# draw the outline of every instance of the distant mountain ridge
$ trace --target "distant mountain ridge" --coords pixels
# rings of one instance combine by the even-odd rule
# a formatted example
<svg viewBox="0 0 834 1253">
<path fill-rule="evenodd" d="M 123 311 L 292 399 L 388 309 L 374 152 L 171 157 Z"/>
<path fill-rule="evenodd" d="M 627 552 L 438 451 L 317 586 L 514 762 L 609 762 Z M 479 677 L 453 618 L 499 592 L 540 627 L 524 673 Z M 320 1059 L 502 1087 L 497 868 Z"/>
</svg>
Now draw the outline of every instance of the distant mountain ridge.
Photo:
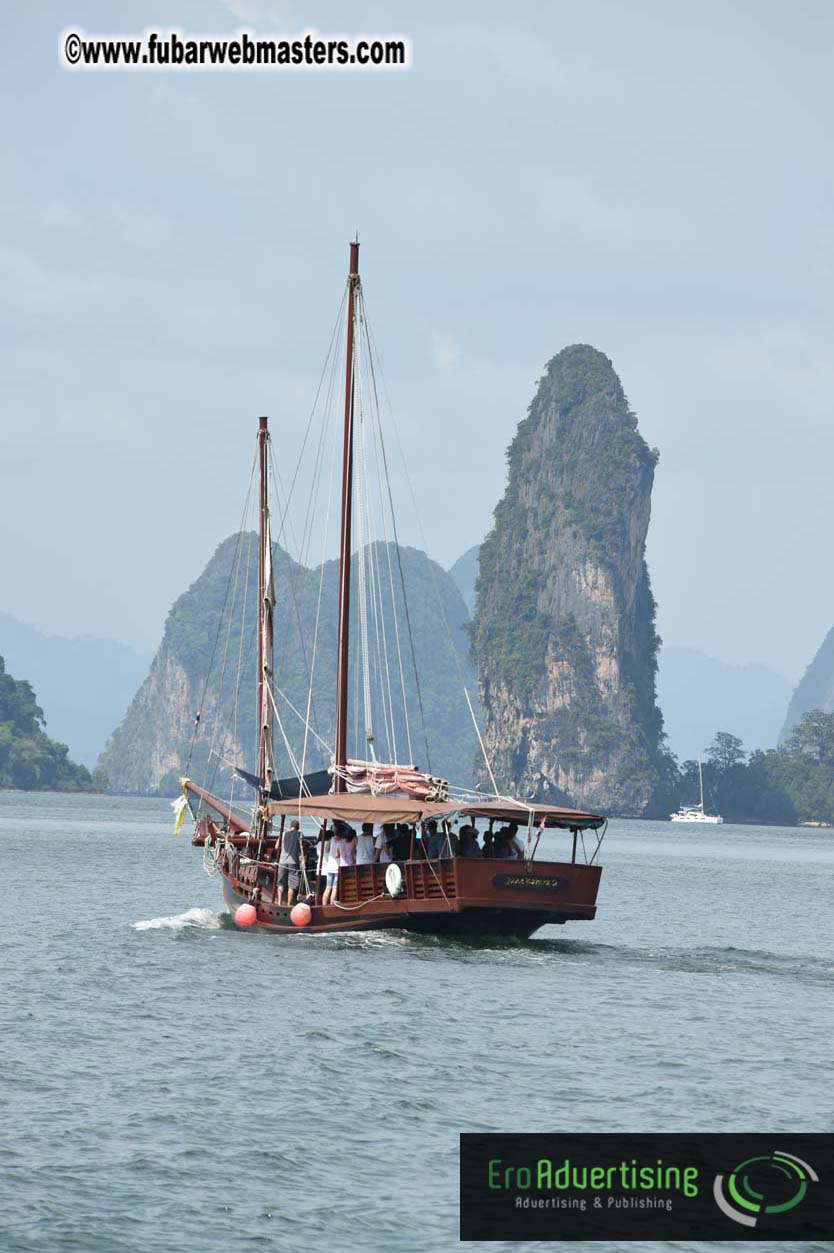
<svg viewBox="0 0 834 1253">
<path fill-rule="evenodd" d="M 197 781 L 229 775 L 223 760 L 251 768 L 255 755 L 255 626 L 253 608 L 257 602 L 257 537 L 246 534 L 235 605 L 249 604 L 248 620 L 242 628 L 237 614 L 222 616 L 239 537 L 225 539 L 195 582 L 177 600 L 169 613 L 160 647 L 122 722 L 114 731 L 99 761 L 115 790 L 144 793 L 176 791 L 178 776 L 186 771 Z M 466 608 L 453 580 L 420 550 L 400 548 L 419 682 L 418 695 L 396 558 L 391 556 L 400 639 L 398 645 L 389 604 L 384 631 L 393 694 L 395 751 L 383 721 L 374 728 L 376 755 L 381 759 L 413 757 L 417 765 L 462 785 L 471 783 L 477 740 L 462 690 L 464 682 L 475 699 L 475 679 L 469 655 Z M 280 693 L 284 693 L 298 710 L 306 709 L 310 652 L 315 629 L 320 576 L 322 596 L 311 714 L 313 727 L 328 745 L 334 742 L 335 716 L 338 562 L 330 561 L 314 571 L 298 564 L 278 545 L 272 547 L 277 599 L 275 613 L 275 683 L 277 704 L 292 751 L 300 762 L 303 750 L 303 725 Z M 357 703 L 358 687 L 352 679 L 349 697 L 349 755 L 366 757 L 368 751 Z M 356 579 L 358 562 L 353 562 L 351 676 L 355 675 L 358 640 Z M 308 736 L 305 770 L 329 765 L 329 752 Z M 409 755 L 396 660 L 400 651 L 410 714 L 411 750 Z M 276 766 L 280 775 L 294 772 L 281 733 L 275 732 Z M 386 595 L 390 597 L 386 545 L 374 545 L 377 567 L 385 571 Z M 425 740 L 417 711 L 422 699 L 427 732 Z M 194 737 L 194 718 L 200 710 L 200 725 Z"/>
<path fill-rule="evenodd" d="M 722 662 L 690 647 L 667 645 L 660 649 L 657 686 L 659 701 L 670 748 L 680 761 L 695 759 L 699 753 L 703 754 L 717 731 L 724 730 L 738 736 L 748 751 L 775 747 L 790 696 L 790 682 L 757 662 L 739 666 Z"/>
<path fill-rule="evenodd" d="M 465 551 L 448 570 L 449 575 L 457 586 L 465 603 L 470 616 L 473 614 L 475 605 L 475 594 L 479 563 L 480 543 Z"/>
<path fill-rule="evenodd" d="M 793 693 L 791 697 L 786 716 L 779 737 L 780 743 L 788 737 L 791 732 L 800 722 L 803 714 L 818 709 L 828 713 L 834 711 L 834 628 L 833 626 L 824 639 Z"/>
<path fill-rule="evenodd" d="M 128 646 L 112 639 L 83 636 L 72 637 L 48 634 L 6 613 L 0 613 L 0 652 L 11 672 L 23 675 L 33 684 L 51 736 L 69 747 L 71 757 L 92 769 L 112 729 L 123 716 L 150 662 L 150 656 L 136 652 Z"/>
</svg>

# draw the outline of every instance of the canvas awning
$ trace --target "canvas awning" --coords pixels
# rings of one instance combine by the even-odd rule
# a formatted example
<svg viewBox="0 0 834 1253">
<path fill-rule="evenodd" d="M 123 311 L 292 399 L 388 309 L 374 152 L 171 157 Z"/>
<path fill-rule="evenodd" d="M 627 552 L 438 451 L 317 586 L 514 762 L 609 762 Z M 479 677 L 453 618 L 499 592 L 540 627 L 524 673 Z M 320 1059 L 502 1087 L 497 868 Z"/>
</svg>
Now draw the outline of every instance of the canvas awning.
<svg viewBox="0 0 834 1253">
<path fill-rule="evenodd" d="M 271 803 L 269 809 L 271 815 L 284 815 L 292 817 L 311 817 L 335 819 L 351 823 L 413 823 L 434 817 L 447 817 L 456 810 L 446 802 L 431 802 L 393 796 L 374 796 L 368 793 L 342 793 L 302 797 L 296 800 L 284 800 Z"/>
<path fill-rule="evenodd" d="M 607 821 L 604 816 L 583 811 L 550 805 L 497 800 L 480 802 L 461 806 L 458 811 L 471 817 L 489 819 L 502 822 L 513 822 L 525 827 L 532 821 L 537 826 L 544 822 L 545 827 L 589 829 L 597 829 Z"/>
<path fill-rule="evenodd" d="M 528 806 L 520 802 L 502 801 L 486 801 L 473 803 L 433 802 L 393 796 L 374 796 L 367 793 L 343 793 L 304 797 L 271 802 L 270 815 L 335 819 L 351 823 L 414 823 L 433 818 L 449 818 L 456 814 L 502 822 L 516 822 L 520 827 L 529 825 L 531 809 L 534 826 L 543 822 L 546 827 L 597 829 L 606 821 L 603 816 L 576 810 L 540 804 Z"/>
</svg>

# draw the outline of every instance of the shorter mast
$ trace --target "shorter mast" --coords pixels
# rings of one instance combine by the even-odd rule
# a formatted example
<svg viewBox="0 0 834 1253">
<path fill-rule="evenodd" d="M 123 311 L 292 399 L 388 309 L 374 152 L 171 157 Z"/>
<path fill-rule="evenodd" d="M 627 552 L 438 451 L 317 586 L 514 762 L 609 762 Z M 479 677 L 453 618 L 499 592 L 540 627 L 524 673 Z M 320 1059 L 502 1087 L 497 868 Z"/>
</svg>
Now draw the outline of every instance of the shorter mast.
<svg viewBox="0 0 834 1253">
<path fill-rule="evenodd" d="M 260 479 L 258 595 L 259 610 L 258 623 L 259 658 L 258 679 L 258 757 L 257 774 L 265 797 L 269 798 L 273 774 L 273 720 L 271 698 L 272 655 L 273 647 L 273 606 L 274 602 L 268 492 L 268 418 L 262 415 L 259 420 L 258 443 Z"/>
</svg>

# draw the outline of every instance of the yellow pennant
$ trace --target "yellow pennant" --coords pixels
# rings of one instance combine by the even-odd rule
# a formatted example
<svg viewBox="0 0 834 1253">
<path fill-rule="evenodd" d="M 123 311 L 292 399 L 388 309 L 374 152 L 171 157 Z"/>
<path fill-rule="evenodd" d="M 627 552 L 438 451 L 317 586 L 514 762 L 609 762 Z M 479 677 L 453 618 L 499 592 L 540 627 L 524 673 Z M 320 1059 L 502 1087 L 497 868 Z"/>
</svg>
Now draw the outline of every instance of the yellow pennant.
<svg viewBox="0 0 834 1253">
<path fill-rule="evenodd" d="M 186 784 L 187 780 L 181 780 L 183 789 L 182 795 L 172 802 L 171 806 L 174 812 L 174 825 L 172 834 L 176 836 L 180 834 L 182 830 L 188 805 L 188 798 Z"/>
</svg>

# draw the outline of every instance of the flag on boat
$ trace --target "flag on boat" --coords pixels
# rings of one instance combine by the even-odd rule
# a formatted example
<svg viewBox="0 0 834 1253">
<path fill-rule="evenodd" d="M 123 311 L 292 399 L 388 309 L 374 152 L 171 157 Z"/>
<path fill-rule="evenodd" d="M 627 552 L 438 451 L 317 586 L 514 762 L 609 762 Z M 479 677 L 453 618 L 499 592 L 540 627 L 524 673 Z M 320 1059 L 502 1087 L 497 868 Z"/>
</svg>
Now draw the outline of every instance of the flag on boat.
<svg viewBox="0 0 834 1253">
<path fill-rule="evenodd" d="M 187 789 L 183 786 L 182 795 L 170 803 L 174 813 L 174 825 L 172 833 L 175 837 L 180 834 L 185 820 L 185 816 L 188 805 Z"/>
</svg>

